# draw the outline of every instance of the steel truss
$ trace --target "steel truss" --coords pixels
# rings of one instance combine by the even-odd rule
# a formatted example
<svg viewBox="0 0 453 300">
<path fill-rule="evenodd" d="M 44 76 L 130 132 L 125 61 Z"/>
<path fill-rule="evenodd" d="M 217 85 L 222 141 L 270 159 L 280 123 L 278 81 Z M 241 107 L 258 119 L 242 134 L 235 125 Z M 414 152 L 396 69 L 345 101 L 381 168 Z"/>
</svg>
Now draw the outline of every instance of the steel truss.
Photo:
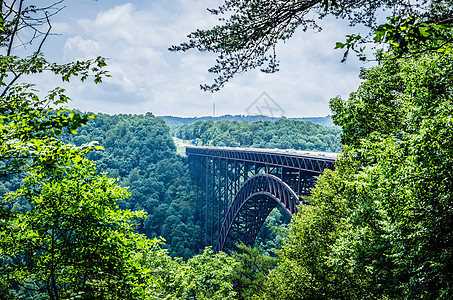
<svg viewBox="0 0 453 300">
<path fill-rule="evenodd" d="M 216 245 L 216 251 L 233 250 L 236 242 L 241 241 L 247 245 L 252 246 L 261 227 L 268 215 L 276 205 L 281 205 L 290 216 L 296 213 L 299 202 L 299 196 L 310 195 L 310 190 L 315 184 L 317 178 L 325 169 L 334 169 L 334 159 L 311 157 L 275 153 L 240 150 L 232 148 L 217 148 L 189 147 L 185 149 L 189 159 L 191 171 L 197 182 L 196 192 L 197 196 L 197 220 L 200 224 L 200 239 L 203 243 L 203 247 Z"/>
</svg>

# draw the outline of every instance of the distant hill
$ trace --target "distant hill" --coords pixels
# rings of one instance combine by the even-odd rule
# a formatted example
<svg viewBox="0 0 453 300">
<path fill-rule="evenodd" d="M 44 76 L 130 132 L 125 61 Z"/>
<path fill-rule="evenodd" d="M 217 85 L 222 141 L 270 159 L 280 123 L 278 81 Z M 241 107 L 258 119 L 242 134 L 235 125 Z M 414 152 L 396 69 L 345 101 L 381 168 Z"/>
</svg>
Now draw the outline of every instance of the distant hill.
<svg viewBox="0 0 453 300">
<path fill-rule="evenodd" d="M 283 119 L 302 121 L 309 122 L 325 126 L 334 126 L 331 115 L 324 117 L 308 117 L 296 118 L 276 117 L 272 117 L 257 115 L 248 116 L 242 115 L 223 115 L 225 116 L 213 117 L 215 118 L 207 116 L 203 117 L 187 117 L 189 118 L 170 116 L 159 116 L 159 118 L 163 119 L 167 125 L 172 129 L 184 125 L 189 125 L 194 123 L 198 121 L 202 121 L 213 120 L 214 122 L 225 121 L 234 121 L 252 123 L 250 122 L 269 121 L 274 122 Z"/>
<path fill-rule="evenodd" d="M 185 141 L 190 141 L 194 144 L 201 146 L 234 147 L 280 149 L 290 149 L 314 151 L 337 152 L 341 150 L 341 129 L 336 126 L 324 126 L 305 121 L 285 119 L 281 119 L 274 122 L 268 121 L 251 122 L 221 121 L 215 122 L 210 119 L 206 121 L 198 121 L 193 124 L 175 127 L 172 132 L 175 137 Z"/>
</svg>

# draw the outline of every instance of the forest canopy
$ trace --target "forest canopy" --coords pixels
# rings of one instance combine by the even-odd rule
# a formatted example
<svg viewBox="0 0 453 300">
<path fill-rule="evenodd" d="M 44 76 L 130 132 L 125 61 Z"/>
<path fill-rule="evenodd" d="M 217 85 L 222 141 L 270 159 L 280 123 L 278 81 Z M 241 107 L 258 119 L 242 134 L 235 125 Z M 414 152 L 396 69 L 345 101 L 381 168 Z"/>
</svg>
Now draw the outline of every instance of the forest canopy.
<svg viewBox="0 0 453 300">
<path fill-rule="evenodd" d="M 64 1 L 57 1 L 52 5 L 40 8 L 31 1 L 0 1 L 0 140 L 1 197 L 0 202 L 0 299 L 163 299 L 453 299 L 453 99 L 452 0 L 414 1 L 389 0 L 385 1 L 305 1 L 227 0 L 211 13 L 228 16 L 211 30 L 198 30 L 189 37 L 190 41 L 172 49 L 211 51 L 220 55 L 212 70 L 220 78 L 206 90 L 217 90 L 236 74 L 262 65 L 265 71 L 275 71 L 279 68 L 273 48 L 277 42 L 290 38 L 297 28 L 317 27 L 304 17 L 314 9 L 321 17 L 330 14 L 370 26 L 370 40 L 353 34 L 336 47 L 358 51 L 368 41 L 387 44 L 376 56 L 379 65 L 361 71 L 362 85 L 346 99 L 333 98 L 330 103 L 335 124 L 341 128 L 342 149 L 334 171 L 327 170 L 318 180 L 309 205 L 299 207 L 299 212 L 292 220 L 277 259 L 262 256 L 259 252 L 240 245 L 241 253 L 214 253 L 211 248 L 199 249 L 190 178 L 183 158 L 177 156 L 167 125 L 151 114 L 136 116 L 96 116 L 66 109 L 63 105 L 70 100 L 59 86 L 41 96 L 27 80 L 27 75 L 49 72 L 64 81 L 77 78 L 100 83 L 106 75 L 103 57 L 60 65 L 48 61 L 41 50 L 50 32 L 52 15 L 58 12 Z M 184 127 L 181 134 L 204 137 L 206 143 L 254 143 L 236 132 L 265 125 L 273 136 L 264 143 L 290 143 L 285 139 L 272 139 L 282 127 L 288 132 L 314 131 L 317 136 L 324 128 L 283 120 L 274 123 L 244 124 L 233 122 L 202 122 Z M 32 46 L 32 53 L 25 57 L 15 56 L 16 42 Z M 391 15 L 384 24 L 376 24 L 376 12 L 386 8 Z M 167 235 L 170 249 L 162 249 L 162 240 L 144 235 Z M 31 40 L 18 40 L 20 30 L 32 30 Z"/>
<path fill-rule="evenodd" d="M 191 125 L 184 125 L 173 130 L 175 136 L 184 140 L 190 140 L 199 145 L 209 146 L 266 148 L 271 149 L 275 148 L 332 152 L 337 152 L 341 150 L 340 141 L 341 130 L 337 127 L 326 127 L 307 122 L 282 119 L 274 122 L 269 121 L 248 123 L 244 122 L 226 121 L 222 121 L 214 123 L 213 121 L 198 121 Z"/>
<path fill-rule="evenodd" d="M 317 28 L 314 20 L 305 18 L 311 10 L 320 17 L 332 15 L 349 20 L 352 25 L 362 23 L 369 27 L 370 34 L 364 37 L 354 34 L 347 35 L 345 42 L 338 42 L 335 47 L 344 49 L 346 58 L 351 51 L 355 51 L 363 61 L 371 58 L 364 56 L 364 47 L 384 45 L 372 58 L 378 61 L 378 66 L 361 70 L 362 85 L 345 100 L 338 97 L 331 100 L 334 123 L 341 127 L 343 150 L 337 161 L 337 168 L 320 176 L 312 198 L 313 205 L 301 207 L 299 213 L 291 222 L 288 237 L 280 254 L 281 259 L 268 278 L 263 298 L 272 299 L 428 299 L 451 298 L 453 293 L 452 262 L 452 172 L 452 79 L 453 4 L 451 0 L 415 1 L 231 1 L 225 0 L 220 8 L 209 10 L 222 18 L 212 29 L 194 31 L 188 37 L 188 41 L 172 47 L 173 51 L 187 51 L 192 49 L 217 53 L 216 64 L 208 70 L 217 76 L 213 84 L 202 85 L 202 90 L 217 91 L 234 76 L 254 68 L 261 68 L 265 72 L 278 72 L 278 62 L 274 45 L 291 37 L 297 29 Z M 382 9 L 388 16 L 387 20 L 379 24 L 376 17 Z"/>
<path fill-rule="evenodd" d="M 282 260 L 272 274 L 269 283 L 269 297 L 281 299 L 312 299 L 317 298 L 340 299 L 430 299 L 451 298 L 453 294 L 452 260 L 453 198 L 452 184 L 453 140 L 453 56 L 429 53 L 415 58 L 397 59 L 389 54 L 380 65 L 362 73 L 364 83 L 346 100 L 335 98 L 331 102 L 335 122 L 343 128 L 343 141 L 346 146 L 337 162 L 335 172 L 327 171 L 318 181 L 312 198 L 313 206 L 303 207 L 290 226 L 289 237 L 281 252 Z"/>
</svg>

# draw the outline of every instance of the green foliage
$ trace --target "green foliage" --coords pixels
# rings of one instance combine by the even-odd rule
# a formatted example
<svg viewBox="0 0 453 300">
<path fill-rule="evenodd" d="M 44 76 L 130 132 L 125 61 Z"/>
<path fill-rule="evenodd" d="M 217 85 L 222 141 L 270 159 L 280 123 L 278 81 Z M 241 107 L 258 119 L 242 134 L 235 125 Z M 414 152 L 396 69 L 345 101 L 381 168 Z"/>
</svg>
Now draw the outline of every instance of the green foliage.
<svg viewBox="0 0 453 300">
<path fill-rule="evenodd" d="M 170 128 L 172 130 L 183 125 L 190 125 L 198 121 L 204 121 L 213 120 L 214 122 L 223 121 L 234 121 L 252 123 L 252 122 L 269 121 L 274 122 L 286 117 L 272 117 L 260 115 L 224 115 L 222 116 L 212 117 L 208 116 L 202 117 L 186 117 L 164 116 L 159 116 L 159 118 L 163 119 Z M 333 126 L 332 117 L 330 115 L 323 117 L 311 117 L 289 118 L 286 119 L 297 121 L 303 121 L 321 125 L 326 126 Z"/>
<path fill-rule="evenodd" d="M 367 43 L 386 44 L 398 57 L 418 55 L 425 52 L 450 53 L 452 49 L 453 36 L 452 32 L 453 28 L 453 23 L 451 18 L 453 3 L 451 0 L 440 0 L 438 1 L 427 1 L 424 3 L 416 3 L 412 5 L 416 8 L 409 12 L 394 12 L 391 16 L 387 18 L 388 22 L 372 28 L 372 33 L 373 39 L 365 38 L 360 35 L 355 34 L 347 35 L 346 43 L 337 42 L 335 49 L 342 48 L 346 48 L 342 62 L 345 62 L 350 50 L 356 52 L 361 60 L 366 60 L 367 58 L 364 51 Z"/>
<path fill-rule="evenodd" d="M 195 197 L 192 180 L 188 168 L 186 159 L 176 155 L 175 146 L 169 133 L 169 129 L 162 120 L 149 113 L 145 115 L 100 115 L 78 130 L 78 134 L 66 134 L 62 136 L 63 140 L 79 145 L 83 145 L 89 141 L 97 141 L 104 151 L 94 151 L 87 154 L 88 158 L 96 162 L 99 172 L 106 172 L 109 177 L 117 178 L 120 186 L 129 187 L 130 197 L 118 201 L 120 208 L 130 210 L 144 210 L 147 214 L 146 218 L 140 220 L 138 230 L 150 238 L 160 236 L 164 238 L 170 254 L 188 259 L 200 251 L 200 234 L 198 218 L 195 212 Z"/>
<path fill-rule="evenodd" d="M 402 17 L 404 16 L 396 16 L 389 19 L 389 23 L 381 25 L 375 30 L 375 42 L 387 42 L 397 54 L 401 55 L 411 51 L 419 51 L 422 47 L 426 52 L 426 48 L 442 53 L 447 53 L 451 52 L 451 43 L 453 40 L 451 37 L 452 24 L 433 24 L 425 22 L 414 16 Z"/>
<path fill-rule="evenodd" d="M 235 299 L 236 292 L 233 289 L 231 281 L 236 263 L 234 259 L 222 252 L 214 254 L 211 248 L 206 248 L 203 253 L 188 260 L 187 265 L 187 270 L 190 272 L 185 271 L 185 283 L 187 286 L 185 297 L 200 299 Z"/>
<path fill-rule="evenodd" d="M 381 65 L 363 73 L 364 81 L 357 92 L 352 94 L 348 100 L 333 99 L 334 120 L 343 128 L 343 140 L 348 145 L 340 157 L 334 172 L 329 171 L 319 179 L 313 195 L 313 206 L 301 207 L 298 215 L 292 220 L 288 240 L 282 248 L 282 261 L 271 274 L 267 292 L 268 297 L 278 299 L 417 299 L 451 298 L 453 293 L 452 260 L 453 221 L 452 208 L 453 108 L 453 55 L 428 54 L 418 58 L 398 60 L 393 57 L 385 57 Z"/>
<path fill-rule="evenodd" d="M 18 190 L 0 198 L 0 294 L 2 298 L 51 299 L 71 298 L 106 299 L 144 298 L 144 286 L 149 284 L 150 276 L 134 258 L 138 251 L 150 243 L 132 231 L 136 218 L 144 214 L 119 210 L 116 201 L 125 197 L 128 193 L 105 176 L 96 175 L 93 164 L 82 157 L 91 149 L 100 148 L 89 141 L 81 147 L 63 144 L 56 138 L 63 132 L 73 133 L 93 117 L 70 111 L 63 107 L 69 100 L 62 88 L 55 88 L 42 98 L 34 85 L 27 82 L 30 75 L 38 75 L 45 72 L 53 74 L 67 82 L 77 77 L 82 81 L 92 78 L 95 83 L 101 82 L 103 77 L 108 76 L 105 70 L 105 59 L 100 57 L 92 60 L 57 64 L 47 60 L 41 50 L 51 30 L 51 17 L 61 9 L 63 1 L 50 2 L 40 8 L 38 1 L 17 0 L 12 2 L 0 1 L 0 134 L 0 162 L 1 192 Z M 25 173 L 29 174 L 20 189 L 20 175 Z M 18 46 L 31 46 L 19 51 Z"/>
<path fill-rule="evenodd" d="M 155 299 L 236 299 L 236 293 L 233 288 L 232 279 L 234 275 L 234 271 L 238 264 L 235 259 L 222 252 L 217 254 L 213 253 L 212 249 L 206 248 L 201 254 L 197 255 L 185 262 L 179 258 L 172 259 L 166 251 L 155 247 L 141 256 L 141 263 L 148 267 L 156 281 L 154 286 L 149 288 L 149 295 Z"/>
<path fill-rule="evenodd" d="M 45 291 L 51 299 L 69 298 L 75 296 L 94 299 L 116 299 L 135 298 L 143 296 L 143 285 L 148 281 L 147 274 L 134 258 L 137 252 L 147 246 L 148 241 L 133 232 L 134 224 L 133 220 L 144 216 L 144 212 L 133 212 L 119 209 L 116 202 L 128 196 L 127 191 L 115 184 L 113 179 L 97 175 L 93 163 L 79 156 L 78 151 L 61 145 L 54 154 L 59 158 L 41 158 L 41 163 L 37 165 L 25 180 L 23 186 L 16 192 L 8 195 L 2 204 L 10 206 L 19 198 L 25 198 L 32 206 L 31 210 L 23 213 L 15 212 L 8 222 L 4 222 L 4 230 L 0 232 L 1 257 L 9 257 L 10 262 L 4 266 L 8 274 L 8 281 L 12 284 L 34 283 L 39 291 Z M 49 166 L 48 161 L 58 159 L 58 163 Z"/>
<path fill-rule="evenodd" d="M 254 243 L 254 247 L 260 251 L 267 255 L 274 256 L 276 251 L 281 248 L 282 242 L 286 235 L 287 229 L 287 224 L 289 224 L 291 217 L 278 206 L 273 209 L 266 219 L 259 232 Z"/>
<path fill-rule="evenodd" d="M 86 123 L 90 117 L 78 113 L 72 114 L 62 106 L 69 101 L 64 89 L 57 87 L 47 93 L 43 98 L 39 97 L 38 91 L 32 83 L 17 83 L 27 81 L 27 76 L 39 74 L 46 72 L 53 74 L 65 81 L 78 77 L 82 81 L 92 77 L 95 83 L 101 82 L 103 77 L 108 76 L 104 68 L 106 64 L 104 58 L 100 57 L 92 60 L 71 62 L 66 64 L 57 64 L 46 60 L 41 50 L 43 45 L 50 33 L 51 26 L 50 17 L 61 8 L 61 1 L 41 7 L 33 1 L 19 0 L 12 3 L 0 2 L 0 45 L 1 49 L 0 58 L 0 177 L 22 172 L 33 167 L 34 161 L 38 159 L 47 148 L 57 147 L 55 139 L 62 131 L 75 132 L 77 128 Z M 39 45 L 35 47 L 29 47 L 32 53 L 27 56 L 27 51 L 19 51 L 15 49 L 26 44 Z M 17 56 L 14 52 L 20 52 L 24 57 Z M 27 31 L 27 35 L 21 35 L 22 31 Z M 25 39 L 30 36 L 30 40 Z"/>
<path fill-rule="evenodd" d="M 245 147 L 290 149 L 307 150 L 326 151 L 335 152 L 340 150 L 339 138 L 341 131 L 338 127 L 326 127 L 307 122 L 281 119 L 275 122 L 271 122 L 267 121 L 250 123 L 230 121 L 223 121 L 215 123 L 212 121 L 199 121 L 191 125 L 185 125 L 173 130 L 176 137 L 187 140 L 191 140 L 200 139 L 203 145 L 212 146 Z"/>
<path fill-rule="evenodd" d="M 13 300 L 17 299 L 17 298 L 13 296 L 8 286 L 5 282 L 0 282 L 0 298 L 6 300 Z"/>
<path fill-rule="evenodd" d="M 255 299 L 258 297 L 263 295 L 263 288 L 269 272 L 275 265 L 278 259 L 277 258 L 264 255 L 257 249 L 245 246 L 244 244 L 237 245 L 240 252 L 233 253 L 233 256 L 237 262 L 239 262 L 234 271 L 233 276 L 234 289 L 237 293 L 237 299 Z"/>
</svg>

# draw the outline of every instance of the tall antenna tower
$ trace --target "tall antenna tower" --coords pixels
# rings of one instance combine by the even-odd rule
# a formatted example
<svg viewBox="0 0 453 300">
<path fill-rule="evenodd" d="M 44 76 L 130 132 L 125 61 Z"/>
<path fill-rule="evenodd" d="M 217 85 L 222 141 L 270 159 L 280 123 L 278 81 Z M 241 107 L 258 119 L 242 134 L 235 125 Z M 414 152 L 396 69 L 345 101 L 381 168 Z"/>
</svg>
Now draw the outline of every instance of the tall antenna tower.
<svg viewBox="0 0 453 300">
<path fill-rule="evenodd" d="M 215 117 L 215 102 L 213 102 L 212 116 L 214 119 Z"/>
</svg>

